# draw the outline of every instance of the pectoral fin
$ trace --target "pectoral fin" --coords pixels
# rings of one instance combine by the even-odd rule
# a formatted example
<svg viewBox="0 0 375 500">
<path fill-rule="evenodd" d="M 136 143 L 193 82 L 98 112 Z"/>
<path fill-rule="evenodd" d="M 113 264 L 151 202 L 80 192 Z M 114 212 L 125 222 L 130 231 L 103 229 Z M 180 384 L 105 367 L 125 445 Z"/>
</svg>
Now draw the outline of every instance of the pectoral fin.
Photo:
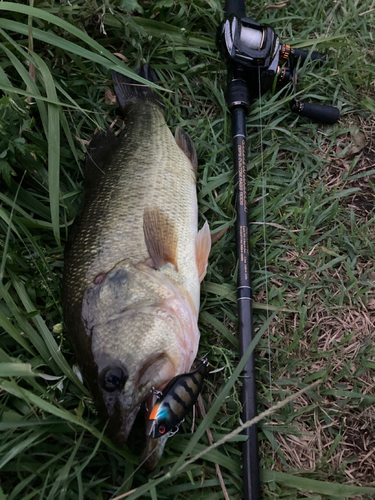
<svg viewBox="0 0 375 500">
<path fill-rule="evenodd" d="M 177 269 L 177 250 L 178 236 L 174 224 L 166 213 L 158 209 L 145 209 L 144 213 L 143 222 L 144 235 L 147 248 L 154 265 L 155 269 L 159 269 L 167 263 L 171 263 Z"/>
<path fill-rule="evenodd" d="M 203 280 L 206 274 L 208 262 L 208 257 L 210 252 L 211 246 L 211 238 L 209 226 L 207 220 L 204 225 L 197 235 L 196 240 L 196 261 L 200 283 Z"/>
</svg>

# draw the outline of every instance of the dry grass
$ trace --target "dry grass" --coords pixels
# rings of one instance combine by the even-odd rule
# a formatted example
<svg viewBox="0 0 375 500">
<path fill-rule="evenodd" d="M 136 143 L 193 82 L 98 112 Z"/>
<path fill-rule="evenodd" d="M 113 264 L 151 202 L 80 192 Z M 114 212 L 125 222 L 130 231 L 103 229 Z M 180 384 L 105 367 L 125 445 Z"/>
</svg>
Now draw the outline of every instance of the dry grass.
<svg viewBox="0 0 375 500">
<path fill-rule="evenodd" d="M 295 343 L 295 335 L 300 323 L 300 314 L 291 314 L 279 319 L 270 334 L 270 339 L 278 339 L 270 345 L 273 353 L 272 364 L 284 353 L 284 363 L 279 362 L 278 381 L 283 381 L 292 376 L 294 381 L 306 382 L 323 375 L 326 379 L 320 390 L 320 400 L 305 394 L 294 403 L 293 434 L 274 432 L 281 456 L 274 453 L 274 470 L 285 470 L 285 464 L 292 470 L 311 472 L 321 469 L 331 470 L 332 477 L 339 477 L 348 484 L 375 485 L 375 404 L 369 404 L 375 397 L 375 375 L 370 363 L 375 361 L 375 298 L 371 292 L 362 294 L 354 287 L 343 293 L 343 284 L 347 288 L 351 281 L 344 259 L 334 266 L 319 271 L 329 257 L 340 255 L 340 248 L 316 245 L 307 251 L 290 250 L 278 261 L 288 263 L 289 278 L 309 284 L 301 292 L 293 284 L 288 286 L 284 293 L 289 304 L 297 306 L 300 301 L 300 293 L 306 294 L 307 311 L 303 334 Z M 346 133 L 338 137 L 336 151 L 325 141 L 317 154 L 328 160 L 324 181 L 328 190 L 346 189 L 354 187 L 361 189 L 343 201 L 344 214 L 352 210 L 364 226 L 374 215 L 374 192 L 375 174 L 353 179 L 349 178 L 373 170 L 375 166 L 375 118 L 365 119 L 357 117 L 358 130 Z M 353 269 L 362 289 L 366 280 L 375 284 L 375 256 L 360 255 Z M 358 236 L 364 240 L 374 240 L 373 228 L 369 226 Z M 271 278 L 272 285 L 278 289 L 286 285 L 281 275 Z M 363 398 L 351 399 L 350 393 L 360 393 L 371 398 L 366 402 Z M 350 232 L 351 221 L 344 216 L 342 224 Z M 340 157 L 337 152 L 340 148 L 347 151 Z M 275 265 L 271 270 L 276 276 L 278 269 Z M 276 380 L 274 392 L 278 391 L 279 385 Z M 324 285 L 326 293 L 322 294 L 320 288 Z M 262 301 L 263 295 L 259 294 L 257 299 Z M 319 230 L 314 232 L 315 236 L 321 234 Z M 274 420 L 275 430 L 279 423 Z M 346 299 L 340 301 L 342 294 Z"/>
</svg>

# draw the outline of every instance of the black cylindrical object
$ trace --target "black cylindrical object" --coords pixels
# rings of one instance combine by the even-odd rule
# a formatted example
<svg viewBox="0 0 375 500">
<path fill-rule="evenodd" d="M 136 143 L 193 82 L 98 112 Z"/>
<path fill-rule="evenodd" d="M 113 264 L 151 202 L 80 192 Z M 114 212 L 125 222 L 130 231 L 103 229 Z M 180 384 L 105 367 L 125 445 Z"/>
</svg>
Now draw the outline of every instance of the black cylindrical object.
<svg viewBox="0 0 375 500">
<path fill-rule="evenodd" d="M 226 99 L 229 110 L 237 106 L 243 107 L 248 112 L 250 99 L 248 87 L 247 83 L 241 78 L 237 79 L 233 79 L 228 85 Z"/>
<path fill-rule="evenodd" d="M 225 3 L 225 13 L 226 17 L 228 17 L 233 14 L 240 18 L 240 19 L 246 17 L 246 15 L 245 2 L 240 0 L 226 0 Z"/>
<path fill-rule="evenodd" d="M 247 192 L 246 147 L 246 127 L 245 123 L 246 113 L 246 107 L 238 105 L 231 108 L 234 163 L 236 194 L 236 210 L 237 214 L 236 225 L 236 251 L 238 263 L 237 295 L 238 305 L 238 327 L 240 346 L 240 356 L 242 357 L 253 339 L 252 294 L 251 288 L 248 223 Z M 259 500 L 260 494 L 257 427 L 255 425 L 244 430 L 249 439 L 243 443 L 243 472 L 244 500 Z M 255 358 L 253 353 L 248 360 L 242 375 L 242 395 L 241 399 L 243 406 L 242 421 L 248 421 L 256 416 Z"/>
<path fill-rule="evenodd" d="M 319 123 L 330 124 L 330 125 L 334 124 L 339 120 L 340 114 L 339 109 L 335 107 L 322 105 L 311 103 L 300 103 L 297 101 L 295 101 L 292 106 L 292 111 Z"/>
<path fill-rule="evenodd" d="M 246 115 L 250 105 L 249 84 L 247 80 L 245 67 L 236 61 L 229 61 L 228 67 L 229 83 L 227 93 L 227 103 L 232 115 L 232 129 L 235 181 L 236 209 L 237 216 L 235 228 L 236 232 L 236 254 L 238 265 L 237 294 L 238 304 L 238 331 L 240 347 L 240 356 L 242 357 L 253 339 L 252 299 L 250 272 L 247 189 L 246 148 Z M 260 500 L 260 487 L 258 453 L 258 443 L 257 426 L 251 426 L 243 432 L 249 437 L 243 444 L 243 474 L 244 500 Z M 241 399 L 243 407 L 242 421 L 248 421 L 256 416 L 256 405 L 255 362 L 253 353 L 248 360 L 242 375 L 242 390 Z M 225 6 L 226 18 L 233 14 L 243 19 L 246 15 L 244 0 L 226 0 Z"/>
<path fill-rule="evenodd" d="M 296 48 L 292 48 L 291 51 L 292 55 L 296 58 L 300 58 L 301 60 L 305 60 L 308 56 L 310 54 L 309 51 L 308 51 L 301 49 Z M 325 54 L 317 52 L 312 52 L 311 55 L 311 60 L 314 61 L 320 61 L 321 64 L 325 62 L 327 60 L 327 56 Z"/>
</svg>

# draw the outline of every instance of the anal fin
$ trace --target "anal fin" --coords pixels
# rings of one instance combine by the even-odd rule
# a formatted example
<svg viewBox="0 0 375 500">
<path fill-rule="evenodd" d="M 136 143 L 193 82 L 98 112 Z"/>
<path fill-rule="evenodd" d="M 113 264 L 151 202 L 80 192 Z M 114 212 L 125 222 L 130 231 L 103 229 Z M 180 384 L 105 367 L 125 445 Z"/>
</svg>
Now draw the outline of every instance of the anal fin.
<svg viewBox="0 0 375 500">
<path fill-rule="evenodd" d="M 198 271 L 199 281 L 201 282 L 204 278 L 206 274 L 208 262 L 208 259 L 211 247 L 211 238 L 209 226 L 207 220 L 202 228 L 198 233 L 196 239 L 196 262 Z"/>
<path fill-rule="evenodd" d="M 177 251 L 178 235 L 172 220 L 170 218 L 166 213 L 159 209 L 146 208 L 144 211 L 143 222 L 143 226 L 145 241 L 147 248 L 155 268 L 159 269 L 167 263 L 171 264 L 177 269 Z"/>
</svg>

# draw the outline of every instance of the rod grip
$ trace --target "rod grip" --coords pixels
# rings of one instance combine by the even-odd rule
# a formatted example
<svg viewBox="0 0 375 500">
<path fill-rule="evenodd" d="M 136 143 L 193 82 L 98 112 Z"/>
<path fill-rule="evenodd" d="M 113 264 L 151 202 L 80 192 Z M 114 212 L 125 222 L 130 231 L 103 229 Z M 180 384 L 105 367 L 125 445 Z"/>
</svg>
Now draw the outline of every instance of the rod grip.
<svg viewBox="0 0 375 500">
<path fill-rule="evenodd" d="M 225 3 L 225 17 L 228 17 L 233 14 L 237 16 L 240 19 L 246 17 L 245 1 L 243 0 L 226 0 Z"/>
<path fill-rule="evenodd" d="M 328 106 L 311 103 L 297 103 L 296 102 L 297 106 L 293 106 L 292 110 L 297 113 L 304 117 L 310 118 L 312 120 L 319 123 L 330 124 L 330 125 L 334 124 L 339 120 L 340 114 L 338 108 L 332 106 Z"/>
</svg>

